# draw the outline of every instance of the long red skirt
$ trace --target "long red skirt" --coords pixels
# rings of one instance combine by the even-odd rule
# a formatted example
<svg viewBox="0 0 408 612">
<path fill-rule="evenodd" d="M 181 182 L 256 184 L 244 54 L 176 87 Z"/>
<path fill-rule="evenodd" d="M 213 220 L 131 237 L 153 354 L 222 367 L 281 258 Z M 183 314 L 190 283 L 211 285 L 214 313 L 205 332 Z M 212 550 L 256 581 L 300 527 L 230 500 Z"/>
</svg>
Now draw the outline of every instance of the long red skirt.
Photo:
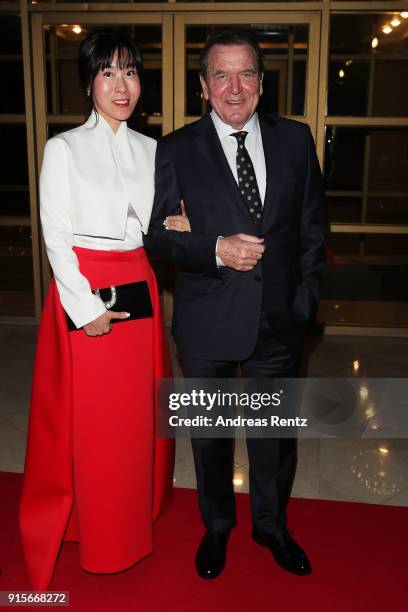
<svg viewBox="0 0 408 612">
<path fill-rule="evenodd" d="M 154 317 L 116 323 L 109 334 L 90 338 L 83 330 L 69 332 L 55 282 L 50 285 L 41 320 L 34 372 L 26 463 L 20 509 L 21 536 L 30 582 L 35 590 L 47 589 L 63 541 L 79 541 L 81 567 L 92 572 L 109 573 L 127 569 L 152 551 L 152 522 L 170 505 L 171 497 L 174 441 L 157 438 L 155 432 L 158 378 L 170 376 L 170 365 L 160 312 L 159 298 L 155 278 L 143 248 L 122 252 L 110 252 L 75 248 L 81 270 L 93 288 L 147 280 L 153 304 Z"/>
</svg>

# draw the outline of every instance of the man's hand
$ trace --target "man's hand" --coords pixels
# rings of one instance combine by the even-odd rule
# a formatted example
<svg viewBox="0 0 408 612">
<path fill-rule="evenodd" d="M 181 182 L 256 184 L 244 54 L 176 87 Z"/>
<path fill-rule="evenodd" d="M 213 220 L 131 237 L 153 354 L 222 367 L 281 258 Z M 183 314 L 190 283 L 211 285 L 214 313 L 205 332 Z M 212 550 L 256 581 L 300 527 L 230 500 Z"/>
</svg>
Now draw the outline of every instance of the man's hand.
<svg viewBox="0 0 408 612">
<path fill-rule="evenodd" d="M 115 312 L 107 311 L 94 320 L 84 326 L 83 328 L 85 332 L 88 336 L 98 336 L 106 334 L 111 331 L 111 319 L 124 319 L 129 318 L 130 314 L 126 312 Z"/>
<path fill-rule="evenodd" d="M 241 233 L 231 236 L 219 238 L 216 254 L 222 261 L 224 265 L 239 271 L 245 272 L 252 270 L 261 258 L 264 252 L 265 248 L 263 244 L 264 239 L 246 234 Z"/>
</svg>

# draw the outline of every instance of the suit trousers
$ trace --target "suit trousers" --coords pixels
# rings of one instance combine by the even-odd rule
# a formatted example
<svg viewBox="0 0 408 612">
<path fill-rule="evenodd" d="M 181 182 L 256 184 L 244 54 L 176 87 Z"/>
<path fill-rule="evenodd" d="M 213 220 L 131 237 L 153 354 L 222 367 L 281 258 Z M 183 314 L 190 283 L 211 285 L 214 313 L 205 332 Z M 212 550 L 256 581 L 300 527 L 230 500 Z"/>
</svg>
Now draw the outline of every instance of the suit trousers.
<svg viewBox="0 0 408 612">
<path fill-rule="evenodd" d="M 249 481 L 251 506 L 253 525 L 266 533 L 279 534 L 286 528 L 286 509 L 295 475 L 297 451 L 297 441 L 293 438 L 246 438 L 249 461 Z M 244 378 L 297 377 L 303 342 L 303 332 L 294 332 L 293 334 L 277 335 L 270 322 L 266 311 L 262 309 L 257 343 L 251 355 L 242 362 L 204 360 L 187 354 L 179 355 L 184 378 L 234 378 L 239 365 Z M 233 485 L 233 472 L 234 440 L 223 438 L 212 439 L 192 438 L 192 445 L 196 473 L 199 502 L 202 519 L 207 531 L 228 532 L 236 524 L 236 515 Z"/>
</svg>

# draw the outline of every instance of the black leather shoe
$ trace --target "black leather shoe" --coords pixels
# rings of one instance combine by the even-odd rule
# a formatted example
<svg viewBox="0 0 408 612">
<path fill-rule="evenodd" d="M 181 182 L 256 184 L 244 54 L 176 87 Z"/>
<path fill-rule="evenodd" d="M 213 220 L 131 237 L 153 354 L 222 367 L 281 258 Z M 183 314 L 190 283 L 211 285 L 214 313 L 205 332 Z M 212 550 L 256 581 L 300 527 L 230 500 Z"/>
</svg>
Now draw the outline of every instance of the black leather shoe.
<svg viewBox="0 0 408 612">
<path fill-rule="evenodd" d="M 224 568 L 225 564 L 227 544 L 229 534 L 224 532 L 207 532 L 202 540 L 198 549 L 195 561 L 197 571 L 200 577 L 207 579 L 213 579 L 220 575 Z"/>
<path fill-rule="evenodd" d="M 286 531 L 281 535 L 274 535 L 263 532 L 254 527 L 252 535 L 253 539 L 259 544 L 266 547 L 270 550 L 276 561 L 282 568 L 297 575 L 309 575 L 312 571 L 310 562 L 302 548 L 291 538 L 290 534 Z"/>
</svg>

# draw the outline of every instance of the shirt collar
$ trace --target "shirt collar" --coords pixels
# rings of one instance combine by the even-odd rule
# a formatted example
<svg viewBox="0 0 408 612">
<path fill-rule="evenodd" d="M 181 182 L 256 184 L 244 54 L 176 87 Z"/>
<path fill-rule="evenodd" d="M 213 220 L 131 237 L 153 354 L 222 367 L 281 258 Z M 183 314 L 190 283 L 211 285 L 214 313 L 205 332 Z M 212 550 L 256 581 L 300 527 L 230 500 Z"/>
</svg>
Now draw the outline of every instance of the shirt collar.
<svg viewBox="0 0 408 612">
<path fill-rule="evenodd" d="M 221 140 L 232 133 L 238 131 L 227 124 L 223 122 L 213 109 L 211 112 L 211 117 L 218 135 Z M 248 121 L 243 127 L 241 131 L 245 131 L 249 133 L 260 134 L 259 120 L 256 111 Z"/>
<path fill-rule="evenodd" d="M 84 126 L 89 129 L 95 129 L 99 131 L 102 131 L 111 137 L 116 139 L 120 139 L 127 130 L 127 125 L 126 121 L 121 122 L 121 124 L 115 134 L 111 127 L 99 112 L 96 120 L 95 112 L 92 110 L 91 114 L 85 123 Z"/>
</svg>

